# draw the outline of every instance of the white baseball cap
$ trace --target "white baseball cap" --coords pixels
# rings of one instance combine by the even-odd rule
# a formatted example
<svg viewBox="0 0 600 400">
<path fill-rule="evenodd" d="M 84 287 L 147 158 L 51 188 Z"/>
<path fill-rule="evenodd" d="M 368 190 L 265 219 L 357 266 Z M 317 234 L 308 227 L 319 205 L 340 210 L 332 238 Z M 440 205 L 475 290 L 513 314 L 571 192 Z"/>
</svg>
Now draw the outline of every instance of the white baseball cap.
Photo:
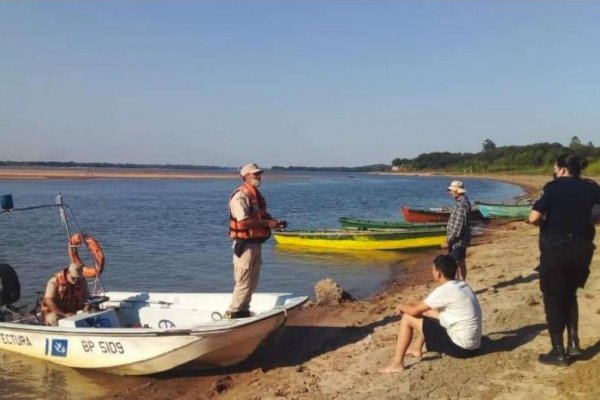
<svg viewBox="0 0 600 400">
<path fill-rule="evenodd" d="M 264 171 L 263 170 L 259 168 L 257 164 L 253 163 L 245 165 L 241 168 L 240 173 L 241 176 L 244 177 L 249 174 L 257 173 L 261 173 Z"/>
</svg>

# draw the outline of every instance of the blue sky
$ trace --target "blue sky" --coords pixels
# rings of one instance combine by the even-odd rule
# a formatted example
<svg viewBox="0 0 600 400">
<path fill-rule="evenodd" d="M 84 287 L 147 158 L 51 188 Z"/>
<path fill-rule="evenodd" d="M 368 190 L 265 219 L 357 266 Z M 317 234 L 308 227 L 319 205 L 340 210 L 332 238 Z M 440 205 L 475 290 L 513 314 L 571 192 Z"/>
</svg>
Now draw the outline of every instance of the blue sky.
<svg viewBox="0 0 600 400">
<path fill-rule="evenodd" d="M 484 139 L 491 138 L 498 146 L 550 142 L 568 143 L 572 135 L 600 146 L 600 2 L 479 2 L 475 1 L 411 2 L 345 2 L 341 1 L 263 2 L 124 1 L 51 2 L 0 2 L 0 160 L 157 163 L 238 166 L 251 160 L 263 165 L 353 166 L 380 163 L 433 151 L 478 152 Z"/>
</svg>

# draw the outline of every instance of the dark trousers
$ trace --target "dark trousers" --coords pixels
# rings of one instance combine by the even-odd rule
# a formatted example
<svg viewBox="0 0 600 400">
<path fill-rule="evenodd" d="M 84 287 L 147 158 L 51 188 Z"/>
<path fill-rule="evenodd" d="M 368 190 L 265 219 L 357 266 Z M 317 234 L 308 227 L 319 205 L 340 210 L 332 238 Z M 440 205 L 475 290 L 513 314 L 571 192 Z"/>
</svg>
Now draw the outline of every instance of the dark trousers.
<svg viewBox="0 0 600 400">
<path fill-rule="evenodd" d="M 593 243 L 587 242 L 561 244 L 549 243 L 542 243 L 540 259 L 540 290 L 542 291 L 546 316 L 550 335 L 562 334 L 569 320 L 569 312 L 577 303 L 577 289 L 584 286 L 589 274 L 589 269 L 594 249 Z"/>
</svg>

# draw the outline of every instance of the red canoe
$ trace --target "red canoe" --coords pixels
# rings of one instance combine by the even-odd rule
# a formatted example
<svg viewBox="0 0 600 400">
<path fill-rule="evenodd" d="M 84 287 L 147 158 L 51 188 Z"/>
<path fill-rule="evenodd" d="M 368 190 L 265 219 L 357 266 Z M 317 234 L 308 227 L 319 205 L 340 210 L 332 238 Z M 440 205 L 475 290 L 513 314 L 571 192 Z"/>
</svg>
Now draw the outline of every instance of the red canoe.
<svg viewBox="0 0 600 400">
<path fill-rule="evenodd" d="M 444 222 L 448 221 L 451 209 L 445 208 L 435 208 L 425 209 L 411 208 L 407 206 L 402 206 L 401 210 L 404 217 L 405 221 L 413 223 L 421 223 Z M 478 220 L 483 218 L 477 208 L 471 210 L 471 220 Z"/>
</svg>

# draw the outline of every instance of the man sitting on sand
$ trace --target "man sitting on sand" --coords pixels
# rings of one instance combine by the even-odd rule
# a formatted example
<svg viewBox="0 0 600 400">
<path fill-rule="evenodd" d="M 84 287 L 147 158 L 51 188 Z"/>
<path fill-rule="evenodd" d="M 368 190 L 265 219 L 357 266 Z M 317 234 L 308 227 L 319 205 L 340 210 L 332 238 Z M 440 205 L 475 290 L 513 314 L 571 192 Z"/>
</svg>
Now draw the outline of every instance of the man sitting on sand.
<svg viewBox="0 0 600 400">
<path fill-rule="evenodd" d="M 399 304 L 396 311 L 402 315 L 394 357 L 388 366 L 379 371 L 383 373 L 389 373 L 400 372 L 404 370 L 404 358 L 406 354 L 420 358 L 423 352 L 423 345 L 427 344 L 427 350 L 446 354 L 460 358 L 466 358 L 475 354 L 481 343 L 482 327 L 482 314 L 480 305 L 473 291 L 466 282 L 455 280 L 457 268 L 457 264 L 451 255 L 440 255 L 434 259 L 432 270 L 433 279 L 440 285 L 424 300 L 414 305 Z M 415 329 L 420 335 L 410 347 Z"/>
</svg>

